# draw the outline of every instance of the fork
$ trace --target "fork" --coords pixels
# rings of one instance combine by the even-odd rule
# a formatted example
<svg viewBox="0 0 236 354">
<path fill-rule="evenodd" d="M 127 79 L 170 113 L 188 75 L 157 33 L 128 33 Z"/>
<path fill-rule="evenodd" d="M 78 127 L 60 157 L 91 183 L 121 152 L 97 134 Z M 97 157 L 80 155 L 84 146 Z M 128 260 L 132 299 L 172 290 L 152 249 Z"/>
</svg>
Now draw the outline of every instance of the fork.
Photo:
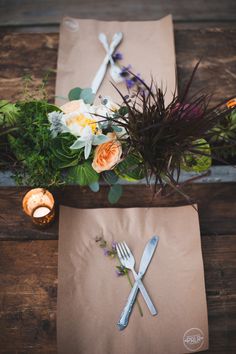
<svg viewBox="0 0 236 354">
<path fill-rule="evenodd" d="M 142 282 L 140 278 L 136 272 L 134 268 L 135 264 L 135 260 L 134 257 L 129 248 L 125 242 L 121 243 L 118 243 L 116 246 L 117 253 L 120 261 L 122 265 L 126 268 L 131 270 L 134 276 L 135 282 L 136 280 L 138 284 L 138 288 L 139 288 L 148 307 L 150 311 L 153 316 L 157 314 L 157 311 L 154 306 Z"/>
</svg>

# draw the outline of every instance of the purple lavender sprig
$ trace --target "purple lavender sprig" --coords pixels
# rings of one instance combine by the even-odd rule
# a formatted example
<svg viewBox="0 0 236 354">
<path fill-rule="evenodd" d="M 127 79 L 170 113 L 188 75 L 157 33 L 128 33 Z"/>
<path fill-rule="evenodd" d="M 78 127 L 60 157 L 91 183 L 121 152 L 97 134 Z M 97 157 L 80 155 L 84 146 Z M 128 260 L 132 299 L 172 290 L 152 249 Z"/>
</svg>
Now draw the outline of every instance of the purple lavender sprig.
<svg viewBox="0 0 236 354">
<path fill-rule="evenodd" d="M 128 274 L 128 271 L 126 267 L 125 269 L 125 267 L 121 265 L 122 266 L 116 266 L 117 270 L 116 268 L 116 274 L 118 277 L 121 276 Z"/>
<path fill-rule="evenodd" d="M 103 237 L 97 237 L 95 240 L 103 250 L 104 257 L 105 256 L 112 258 L 115 258 L 117 255 L 116 246 L 117 242 L 113 241 L 111 242 L 111 246 L 109 247 L 108 243 L 104 239 Z M 116 275 L 120 275 L 118 276 L 124 275 L 128 273 L 128 270 L 124 267 L 121 265 L 116 267 Z"/>
<path fill-rule="evenodd" d="M 140 90 L 140 89 L 144 89 L 143 84 L 144 80 L 141 79 L 141 77 L 140 73 L 139 73 L 135 75 L 131 73 L 132 66 L 129 64 L 128 66 L 124 66 L 121 70 L 120 76 L 122 77 L 125 83 L 128 90 L 130 90 L 136 88 Z"/>
<path fill-rule="evenodd" d="M 115 62 L 119 61 L 123 59 L 123 54 L 120 52 L 115 52 L 112 56 L 112 57 Z"/>
</svg>

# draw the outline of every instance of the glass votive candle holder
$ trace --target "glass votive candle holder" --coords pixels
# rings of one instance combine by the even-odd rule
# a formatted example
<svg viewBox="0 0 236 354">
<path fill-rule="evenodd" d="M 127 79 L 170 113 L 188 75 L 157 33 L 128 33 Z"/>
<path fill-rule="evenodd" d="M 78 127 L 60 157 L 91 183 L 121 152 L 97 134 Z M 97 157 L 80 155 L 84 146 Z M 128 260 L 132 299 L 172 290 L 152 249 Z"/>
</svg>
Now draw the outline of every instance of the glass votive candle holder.
<svg viewBox="0 0 236 354">
<path fill-rule="evenodd" d="M 55 204 L 53 196 L 48 190 L 41 188 L 35 188 L 26 193 L 23 199 L 22 204 L 23 209 L 25 213 L 31 217 L 33 222 L 37 225 L 42 226 L 46 226 L 51 223 L 54 219 L 55 215 Z"/>
</svg>

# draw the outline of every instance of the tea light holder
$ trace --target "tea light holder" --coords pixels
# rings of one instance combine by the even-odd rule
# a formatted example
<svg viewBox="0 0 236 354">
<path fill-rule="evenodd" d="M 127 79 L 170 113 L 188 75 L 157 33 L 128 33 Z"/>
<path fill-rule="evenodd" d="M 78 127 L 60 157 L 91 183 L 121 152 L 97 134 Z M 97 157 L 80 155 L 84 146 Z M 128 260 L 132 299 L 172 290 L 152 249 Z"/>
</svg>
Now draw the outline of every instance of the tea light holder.
<svg viewBox="0 0 236 354">
<path fill-rule="evenodd" d="M 54 219 L 55 215 L 55 204 L 53 196 L 48 190 L 41 188 L 35 188 L 26 193 L 23 199 L 22 203 L 23 211 L 32 218 L 33 223 L 39 226 L 46 226 L 51 223 Z"/>
</svg>

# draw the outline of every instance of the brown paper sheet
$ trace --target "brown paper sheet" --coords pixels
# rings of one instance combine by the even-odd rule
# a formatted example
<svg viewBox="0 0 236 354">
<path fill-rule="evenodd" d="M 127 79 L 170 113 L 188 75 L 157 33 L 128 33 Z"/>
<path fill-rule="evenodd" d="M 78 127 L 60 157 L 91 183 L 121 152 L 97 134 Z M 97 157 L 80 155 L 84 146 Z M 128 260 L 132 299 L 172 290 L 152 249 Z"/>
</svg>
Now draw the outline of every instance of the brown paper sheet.
<svg viewBox="0 0 236 354">
<path fill-rule="evenodd" d="M 207 350 L 208 346 L 208 325 L 203 266 L 198 216 L 192 206 L 168 208 L 92 209 L 75 209 L 61 206 L 60 213 L 59 238 L 59 270 L 57 326 L 58 352 L 64 354 L 176 354 Z M 125 277 L 116 277 L 115 272 L 115 266 L 117 262 L 103 255 L 103 251 L 94 240 L 101 235 L 108 242 L 125 240 L 135 256 L 136 262 L 136 270 L 138 271 L 143 250 L 147 242 L 154 234 L 160 237 L 158 246 L 145 276 L 143 282 L 152 300 L 160 313 L 156 316 L 151 316 L 142 297 L 139 292 L 138 297 L 145 315 L 141 317 L 136 304 L 131 315 L 128 327 L 123 331 L 118 330 L 116 324 L 130 291 L 130 285 Z"/>
<path fill-rule="evenodd" d="M 100 21 L 94 20 L 83 20 L 65 17 L 63 20 L 60 29 L 60 36 L 56 85 L 56 96 L 67 97 L 69 90 L 78 86 L 83 88 L 90 87 L 93 79 L 105 56 L 105 51 L 98 39 L 99 32 L 104 32 L 110 41 L 115 32 L 120 31 L 124 34 L 123 40 L 118 49 L 125 57 L 120 63 L 124 66 L 131 64 L 134 73 L 140 73 L 142 78 L 148 83 L 151 81 L 151 75 L 163 88 L 167 88 L 166 99 L 166 103 L 170 102 L 172 95 L 176 88 L 176 72 L 174 40 L 172 17 L 169 15 L 158 21 L 128 22 Z M 119 95 L 110 83 L 111 79 L 108 71 L 97 95 L 110 96 L 118 103 L 122 101 Z M 123 93 L 127 94 L 124 83 L 116 85 Z M 65 103 L 65 101 L 57 97 L 55 103 L 59 105 Z"/>
</svg>

